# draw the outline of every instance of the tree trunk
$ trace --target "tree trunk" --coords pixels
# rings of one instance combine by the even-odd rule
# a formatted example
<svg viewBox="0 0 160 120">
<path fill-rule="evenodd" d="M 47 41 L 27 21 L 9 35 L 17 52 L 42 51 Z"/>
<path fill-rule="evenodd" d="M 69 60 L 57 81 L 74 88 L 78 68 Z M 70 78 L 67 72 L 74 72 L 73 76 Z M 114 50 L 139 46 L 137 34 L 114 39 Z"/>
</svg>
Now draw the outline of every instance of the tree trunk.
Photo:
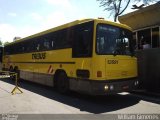
<svg viewBox="0 0 160 120">
<path fill-rule="evenodd" d="M 118 22 L 117 21 L 118 14 L 116 13 L 114 17 L 114 22 Z"/>
</svg>

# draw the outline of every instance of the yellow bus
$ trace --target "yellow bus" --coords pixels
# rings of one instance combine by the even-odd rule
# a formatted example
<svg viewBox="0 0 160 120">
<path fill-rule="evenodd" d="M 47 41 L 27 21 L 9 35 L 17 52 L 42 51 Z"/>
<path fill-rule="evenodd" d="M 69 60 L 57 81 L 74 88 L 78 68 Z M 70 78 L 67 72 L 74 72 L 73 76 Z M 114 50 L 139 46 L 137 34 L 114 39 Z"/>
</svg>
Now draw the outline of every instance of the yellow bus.
<svg viewBox="0 0 160 120">
<path fill-rule="evenodd" d="M 117 93 L 125 91 L 129 91 L 135 88 L 138 84 L 137 77 L 137 60 L 134 54 L 134 50 L 132 44 L 132 29 L 124 25 L 120 24 L 104 20 L 105 19 L 84 19 L 82 20 L 77 20 L 73 22 L 56 27 L 34 35 L 15 41 L 4 46 L 3 69 L 13 71 L 15 71 L 19 73 L 20 78 L 31 81 L 50 86 L 54 86 L 59 92 L 64 93 L 70 90 L 93 95 L 101 95 Z"/>
</svg>

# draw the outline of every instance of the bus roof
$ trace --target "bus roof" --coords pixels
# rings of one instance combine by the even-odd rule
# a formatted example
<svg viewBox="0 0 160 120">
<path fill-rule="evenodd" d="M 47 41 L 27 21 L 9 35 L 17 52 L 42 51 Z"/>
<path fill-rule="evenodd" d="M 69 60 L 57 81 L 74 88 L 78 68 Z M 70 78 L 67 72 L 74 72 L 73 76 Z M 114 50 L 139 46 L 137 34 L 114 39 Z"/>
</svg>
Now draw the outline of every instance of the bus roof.
<svg viewBox="0 0 160 120">
<path fill-rule="evenodd" d="M 31 35 L 27 37 L 20 39 L 16 41 L 14 41 L 5 45 L 5 46 L 10 45 L 12 44 L 21 42 L 32 38 L 44 35 L 52 32 L 66 28 L 71 27 L 75 25 L 80 24 L 91 21 L 96 21 L 97 22 L 104 23 L 112 25 L 117 26 L 131 30 L 133 30 L 131 28 L 124 24 L 121 24 L 114 22 L 103 19 L 83 19 L 81 20 L 76 20 L 72 22 L 61 25 L 47 30 L 37 33 L 33 35 Z"/>
</svg>

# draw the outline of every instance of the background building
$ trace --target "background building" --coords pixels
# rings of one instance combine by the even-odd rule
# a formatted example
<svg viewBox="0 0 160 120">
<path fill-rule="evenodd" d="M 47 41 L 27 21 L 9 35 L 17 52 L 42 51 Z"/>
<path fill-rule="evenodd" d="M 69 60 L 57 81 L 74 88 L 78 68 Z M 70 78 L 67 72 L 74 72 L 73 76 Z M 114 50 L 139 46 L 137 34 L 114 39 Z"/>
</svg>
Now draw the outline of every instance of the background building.
<svg viewBox="0 0 160 120">
<path fill-rule="evenodd" d="M 140 82 L 140 86 L 150 91 L 160 92 L 160 2 L 159 2 L 155 4 L 130 13 L 119 17 L 119 20 L 121 23 L 129 25 L 134 31 L 133 35 L 134 41 L 134 43 L 138 59 L 139 76 Z"/>
</svg>

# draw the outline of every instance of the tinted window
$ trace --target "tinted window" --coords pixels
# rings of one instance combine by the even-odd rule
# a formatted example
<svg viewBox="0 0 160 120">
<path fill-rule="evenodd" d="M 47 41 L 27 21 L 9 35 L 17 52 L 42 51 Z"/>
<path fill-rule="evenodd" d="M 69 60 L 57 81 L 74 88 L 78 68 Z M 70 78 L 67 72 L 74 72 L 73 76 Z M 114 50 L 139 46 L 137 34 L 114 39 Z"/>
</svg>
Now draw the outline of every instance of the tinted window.
<svg viewBox="0 0 160 120">
<path fill-rule="evenodd" d="M 73 45 L 73 55 L 74 57 L 85 56 L 91 56 L 92 50 L 92 45 L 93 27 L 93 22 L 89 22 L 77 26 L 71 27 L 53 32 L 48 34 L 30 39 L 26 40 L 25 41 L 6 46 L 5 47 L 5 54 L 16 54 L 32 52 L 36 52 L 52 50 L 59 49 L 71 48 Z M 74 42 L 74 46 L 73 44 Z"/>
<path fill-rule="evenodd" d="M 98 54 L 113 54 L 117 55 L 115 54 L 122 55 L 132 55 L 133 53 L 133 49 L 132 45 L 133 47 L 132 41 L 133 43 L 132 36 L 132 32 L 128 30 L 124 29 L 114 26 L 109 25 L 99 24 L 97 27 L 96 46 L 96 50 Z"/>
<path fill-rule="evenodd" d="M 86 23 L 79 25 L 74 28 L 74 34 L 73 49 L 73 57 L 91 57 L 92 55 L 92 45 L 93 39 L 92 41 L 93 37 L 93 22 L 90 22 Z"/>
</svg>

